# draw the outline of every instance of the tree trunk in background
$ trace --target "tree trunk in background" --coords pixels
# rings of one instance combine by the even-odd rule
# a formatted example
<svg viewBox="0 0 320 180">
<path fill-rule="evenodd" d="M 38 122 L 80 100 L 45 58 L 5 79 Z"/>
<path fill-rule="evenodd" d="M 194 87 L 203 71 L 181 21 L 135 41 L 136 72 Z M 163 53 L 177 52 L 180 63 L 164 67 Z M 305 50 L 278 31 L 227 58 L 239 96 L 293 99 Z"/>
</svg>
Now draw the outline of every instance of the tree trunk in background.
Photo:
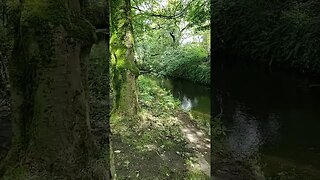
<svg viewBox="0 0 320 180">
<path fill-rule="evenodd" d="M 21 10 L 20 19 L 16 26 L 15 43 L 12 58 L 9 63 L 9 70 L 12 102 L 13 130 L 14 135 L 10 151 L 0 167 L 0 174 L 9 179 L 27 179 L 32 176 L 42 179 L 62 178 L 81 179 L 108 179 L 109 172 L 106 165 L 97 160 L 101 155 L 91 134 L 90 127 L 88 101 L 87 66 L 87 58 L 95 38 L 94 27 L 80 15 L 80 5 L 79 0 L 24 0 L 21 4 L 19 0 L 12 0 L 12 5 Z"/>
<path fill-rule="evenodd" d="M 136 65 L 134 58 L 134 54 L 133 45 L 134 42 L 133 33 L 131 11 L 131 7 L 130 0 L 111 0 L 111 35 L 110 48 L 111 58 L 113 91 L 115 96 L 113 103 L 113 114 L 115 113 L 124 117 L 130 118 L 136 116 L 138 107 L 137 98 L 136 78 L 139 74 L 139 71 Z"/>
</svg>

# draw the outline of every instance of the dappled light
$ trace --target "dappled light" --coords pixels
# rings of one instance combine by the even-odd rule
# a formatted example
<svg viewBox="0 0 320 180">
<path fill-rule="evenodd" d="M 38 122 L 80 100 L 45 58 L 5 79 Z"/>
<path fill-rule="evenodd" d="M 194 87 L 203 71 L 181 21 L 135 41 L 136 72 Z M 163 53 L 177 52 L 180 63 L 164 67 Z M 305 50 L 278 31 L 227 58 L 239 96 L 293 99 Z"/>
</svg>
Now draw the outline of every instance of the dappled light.
<svg viewBox="0 0 320 180">
<path fill-rule="evenodd" d="M 189 179 L 210 180 L 210 115 L 211 111 L 210 94 L 211 53 L 210 48 L 210 10 L 209 0 L 45 0 L 0 0 L 0 7 L 0 179 L 41 179 Z"/>
<path fill-rule="evenodd" d="M 131 177 L 135 176 L 139 170 L 139 177 L 144 178 L 152 176 L 154 178 L 168 177 L 172 178 L 185 177 L 202 177 L 207 178 L 210 174 L 210 158 L 208 158 L 210 153 L 210 141 L 208 135 L 189 121 L 192 121 L 191 117 L 181 110 L 181 102 L 173 97 L 170 91 L 163 89 L 157 81 L 153 80 L 145 75 L 139 76 L 137 83 L 139 91 L 138 96 L 139 105 L 141 109 L 138 114 L 139 120 L 132 119 L 124 117 L 111 122 L 111 128 L 116 137 L 112 140 L 114 144 L 114 150 L 118 150 L 123 153 L 115 153 L 116 165 L 116 169 L 118 169 L 118 176 L 125 177 Z M 196 141 L 190 141 L 190 137 L 195 137 Z M 121 126 L 131 127 L 124 129 Z M 157 170 L 157 174 L 155 169 L 159 169 L 160 172 Z M 129 150 L 130 148 L 130 153 L 126 154 Z M 141 164 L 149 164 L 141 166 Z M 132 169 L 140 169 L 135 171 Z M 128 160 L 130 163 L 128 166 Z"/>
</svg>

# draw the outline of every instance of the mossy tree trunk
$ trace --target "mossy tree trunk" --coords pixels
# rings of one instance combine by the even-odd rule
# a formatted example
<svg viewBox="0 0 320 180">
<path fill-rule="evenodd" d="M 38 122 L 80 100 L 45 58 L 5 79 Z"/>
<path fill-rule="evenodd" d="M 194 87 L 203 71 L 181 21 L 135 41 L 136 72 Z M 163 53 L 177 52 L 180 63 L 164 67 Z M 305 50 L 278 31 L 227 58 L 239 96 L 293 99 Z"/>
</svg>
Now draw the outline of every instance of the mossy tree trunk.
<svg viewBox="0 0 320 180">
<path fill-rule="evenodd" d="M 10 87 L 12 102 L 13 134 L 12 146 L 6 158 L 1 165 L 0 178 L 4 173 L 4 178 L 13 179 L 26 179 L 31 176 L 43 179 L 49 178 L 94 179 L 108 179 L 108 173 L 107 164 L 99 163 L 98 159 L 101 155 L 91 134 L 90 127 L 88 101 L 87 66 L 87 58 L 95 38 L 94 29 L 91 24 L 82 17 L 79 0 L 23 0 L 12 0 L 11 5 L 20 11 L 20 16 L 15 27 L 15 41 L 12 58 L 9 63 Z"/>
<path fill-rule="evenodd" d="M 111 59 L 113 91 L 115 95 L 113 103 L 113 113 L 128 118 L 135 117 L 137 113 L 138 105 L 137 100 L 137 96 L 136 79 L 139 73 L 134 57 L 134 51 L 133 46 L 134 42 L 131 12 L 131 5 L 130 0 L 111 0 L 111 36 L 110 47 Z"/>
</svg>

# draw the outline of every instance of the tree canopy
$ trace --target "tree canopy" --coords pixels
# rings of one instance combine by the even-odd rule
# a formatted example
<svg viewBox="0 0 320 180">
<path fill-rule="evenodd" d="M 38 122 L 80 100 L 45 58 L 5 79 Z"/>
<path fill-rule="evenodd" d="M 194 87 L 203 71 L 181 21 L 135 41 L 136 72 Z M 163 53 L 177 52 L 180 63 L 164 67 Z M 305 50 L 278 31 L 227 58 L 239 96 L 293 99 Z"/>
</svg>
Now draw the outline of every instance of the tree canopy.
<svg viewBox="0 0 320 180">
<path fill-rule="evenodd" d="M 201 77 L 195 77 L 192 75 L 186 79 L 194 80 L 200 82 L 209 83 L 209 76 L 210 71 L 209 67 L 210 43 L 210 18 L 209 1 L 205 0 L 190 0 L 178 1 L 174 0 L 152 1 L 144 1 L 134 0 L 132 5 L 133 13 L 133 23 L 135 38 L 136 55 L 138 63 L 142 69 L 154 71 L 162 75 L 176 76 L 180 76 L 183 74 L 191 74 L 184 72 L 178 72 L 174 75 L 172 73 L 187 64 L 189 70 L 194 71 L 194 69 L 205 69 L 200 71 Z M 197 64 L 193 68 L 192 67 L 193 64 Z M 202 64 L 206 62 L 208 64 Z"/>
</svg>

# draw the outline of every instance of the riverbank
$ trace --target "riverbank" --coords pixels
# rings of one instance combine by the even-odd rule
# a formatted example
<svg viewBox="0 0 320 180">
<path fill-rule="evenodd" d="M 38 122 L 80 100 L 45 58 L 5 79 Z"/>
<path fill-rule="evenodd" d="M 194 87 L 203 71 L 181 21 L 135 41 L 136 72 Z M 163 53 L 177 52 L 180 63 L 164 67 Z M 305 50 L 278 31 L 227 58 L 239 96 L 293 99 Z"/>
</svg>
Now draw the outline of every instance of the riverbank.
<svg viewBox="0 0 320 180">
<path fill-rule="evenodd" d="M 193 67 L 189 67 L 190 65 L 181 66 L 179 70 L 177 69 L 173 72 L 162 74 L 164 73 L 154 70 L 145 68 L 140 66 L 140 72 L 143 74 L 151 74 L 155 76 L 162 77 L 167 77 L 184 80 L 187 80 L 191 82 L 207 86 L 210 86 L 211 82 L 210 77 L 211 76 L 210 71 L 210 64 L 206 63 L 205 64 L 201 63 L 195 63 L 191 65 Z"/>
<path fill-rule="evenodd" d="M 215 53 L 215 55 L 216 59 L 213 61 L 212 66 L 216 68 L 222 68 L 225 66 L 229 66 L 233 64 L 237 66 L 241 63 L 243 67 L 256 67 L 257 70 L 270 73 L 277 72 L 293 74 L 298 75 L 302 77 L 314 79 L 319 79 L 320 75 L 319 73 L 317 73 L 309 71 L 302 71 L 301 69 L 292 67 L 290 64 L 275 62 L 274 60 L 272 64 L 270 64 L 270 59 L 260 59 L 256 60 L 248 55 L 246 55 L 240 54 L 231 50 L 227 51 L 221 49 Z M 316 87 L 319 85 L 313 84 L 309 84 L 312 86 Z M 214 73 L 212 78 L 216 78 L 216 73 Z M 219 67 L 216 66 L 221 66 Z"/>
<path fill-rule="evenodd" d="M 186 113 L 190 116 L 194 124 L 196 124 L 198 128 L 206 132 L 209 137 L 211 133 L 210 123 L 211 119 L 211 94 L 210 87 L 202 84 L 192 82 L 192 81 L 179 78 L 164 77 L 160 77 L 155 75 L 149 74 L 142 75 L 145 76 L 157 82 L 158 85 L 167 90 L 170 91 L 174 98 L 181 102 L 180 108 Z"/>
<path fill-rule="evenodd" d="M 110 121 L 112 133 L 112 139 L 115 161 L 115 167 L 118 179 L 125 179 L 129 178 L 138 179 L 209 179 L 210 170 L 208 164 L 210 164 L 210 141 L 209 137 L 205 138 L 205 133 L 190 123 L 185 123 L 190 121 L 190 116 L 179 110 L 180 103 L 172 97 L 169 92 L 163 89 L 154 81 L 145 77 L 140 76 L 138 80 L 139 94 L 139 105 L 141 109 L 136 120 L 129 117 L 116 117 Z M 200 149 L 194 145 L 200 143 Z M 196 135 L 195 131 L 200 132 L 200 135 Z M 191 141 L 197 139 L 197 141 Z"/>
<path fill-rule="evenodd" d="M 191 46 L 182 47 L 178 48 L 174 51 L 167 54 L 162 54 L 160 58 L 156 58 L 161 55 L 159 53 L 156 57 L 151 57 L 147 59 L 137 61 L 139 69 L 143 72 L 152 73 L 158 76 L 165 76 L 174 78 L 178 78 L 191 81 L 195 83 L 201 84 L 203 85 L 210 86 L 211 82 L 211 68 L 210 64 L 211 62 L 210 57 L 206 51 L 202 47 L 195 46 L 189 45 Z"/>
</svg>

